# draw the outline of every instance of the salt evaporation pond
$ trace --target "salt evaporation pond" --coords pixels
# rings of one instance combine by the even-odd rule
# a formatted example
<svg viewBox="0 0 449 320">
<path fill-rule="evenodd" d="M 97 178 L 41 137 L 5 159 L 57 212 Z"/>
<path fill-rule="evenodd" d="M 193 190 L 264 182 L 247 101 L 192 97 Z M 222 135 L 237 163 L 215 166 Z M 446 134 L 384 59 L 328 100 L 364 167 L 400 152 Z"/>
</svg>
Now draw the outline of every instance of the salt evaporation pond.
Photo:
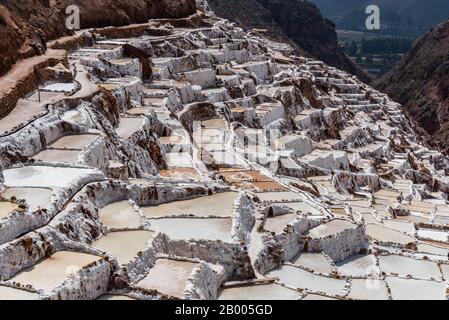
<svg viewBox="0 0 449 320">
<path fill-rule="evenodd" d="M 268 231 L 273 232 L 276 234 L 280 234 L 287 225 L 295 220 L 298 216 L 297 214 L 284 214 L 286 215 L 281 215 L 273 217 L 268 218 L 265 223 L 264 228 L 264 229 Z"/>
<path fill-rule="evenodd" d="M 390 255 L 384 256 L 382 255 L 378 257 L 381 271 L 387 274 L 398 274 L 402 276 L 410 275 L 415 278 L 421 278 L 430 279 L 441 280 L 441 274 L 438 266 L 435 262 L 423 260 L 419 260 L 407 257 L 396 255 Z"/>
<path fill-rule="evenodd" d="M 364 300 L 387 300 L 389 299 L 386 285 L 384 281 L 376 279 L 351 279 L 351 290 L 347 298 L 355 299 Z"/>
<path fill-rule="evenodd" d="M 93 255 L 75 252 L 61 251 L 53 254 L 49 257 L 42 260 L 35 265 L 22 271 L 9 280 L 20 283 L 24 285 L 28 284 L 33 286 L 34 288 L 43 290 L 46 293 L 48 293 L 57 286 L 63 283 L 70 275 L 74 270 L 83 268 L 83 267 L 101 259 L 101 258 Z"/>
<path fill-rule="evenodd" d="M 267 273 L 267 276 L 272 277 L 279 277 L 280 282 L 294 288 L 308 289 L 314 292 L 321 292 L 332 295 L 341 295 L 345 287 L 346 281 L 344 280 L 336 279 L 328 277 L 320 276 L 293 266 L 285 265 L 277 269 Z"/>
<path fill-rule="evenodd" d="M 10 199 L 14 197 L 19 200 L 25 200 L 31 211 L 39 210 L 37 209 L 41 208 L 45 208 L 50 201 L 50 197 L 53 189 L 45 188 L 35 188 L 18 187 L 14 188 L 8 188 L 0 195 L 6 199 Z"/>
<path fill-rule="evenodd" d="M 167 218 L 165 219 L 151 219 L 150 222 L 151 229 L 167 234 L 169 238 L 179 240 L 183 239 L 188 240 L 192 239 L 197 240 L 205 239 L 206 240 L 219 240 L 230 243 L 232 242 L 231 235 L 230 236 L 232 222 L 230 218 L 209 218 L 205 219 L 197 218 Z"/>
<path fill-rule="evenodd" d="M 114 202 L 104 207 L 99 210 L 99 217 L 101 222 L 110 228 L 137 228 L 141 226 L 140 216 L 134 209 L 126 199 L 122 201 Z"/>
<path fill-rule="evenodd" d="M 219 295 L 219 300 L 298 300 L 302 297 L 298 292 L 281 286 L 277 284 L 254 284 L 256 285 L 251 285 L 235 287 L 223 288 Z"/>
<path fill-rule="evenodd" d="M 0 286 L 0 300 L 38 300 L 39 297 L 37 293 L 30 292 L 23 290 L 18 289 L 5 286 Z"/>
<path fill-rule="evenodd" d="M 141 129 L 141 128 L 143 124 L 144 118 L 140 117 L 132 117 L 130 118 L 120 118 L 120 122 L 119 125 L 116 130 L 117 135 L 121 137 L 126 139 L 131 137 L 134 133 Z"/>
<path fill-rule="evenodd" d="M 49 147 L 57 149 L 72 149 L 81 150 L 86 146 L 93 142 L 98 136 L 99 135 L 93 134 L 81 134 L 79 135 L 69 135 L 62 137 L 51 144 Z"/>
<path fill-rule="evenodd" d="M 428 280 L 405 279 L 401 278 L 393 277 L 386 277 L 386 281 L 391 291 L 391 295 L 394 300 L 446 300 L 446 285 L 445 283 Z"/>
<path fill-rule="evenodd" d="M 71 82 L 73 83 L 56 83 L 50 84 L 40 89 L 45 91 L 60 92 L 71 92 L 75 90 L 76 89 L 75 84 L 75 83 Z"/>
<path fill-rule="evenodd" d="M 71 182 L 81 177 L 96 173 L 96 170 L 75 168 L 42 166 L 27 166 L 18 168 L 8 169 L 3 172 L 5 179 L 5 185 L 12 187 L 59 187 L 61 188 L 66 186 Z"/>
<path fill-rule="evenodd" d="M 179 216 L 181 215 L 186 216 L 190 215 L 194 216 L 203 217 L 213 216 L 218 217 L 231 217 L 233 212 L 234 202 L 238 195 L 236 192 L 226 192 L 222 193 L 219 193 L 208 196 L 193 199 L 178 201 L 152 206 L 140 208 L 148 218 L 158 217 Z"/>
<path fill-rule="evenodd" d="M 185 290 L 187 282 L 193 272 L 194 268 L 198 266 L 198 263 L 165 259 L 158 259 L 155 264 L 150 270 L 146 277 L 137 283 L 136 286 L 149 290 L 156 290 L 161 293 L 175 297 L 181 298 Z"/>
<path fill-rule="evenodd" d="M 325 258 L 324 254 L 318 253 L 312 253 L 304 252 L 301 253 L 291 261 L 294 265 L 303 267 L 314 270 L 316 272 L 324 274 L 329 274 L 333 271 L 333 267 L 329 260 Z"/>
<path fill-rule="evenodd" d="M 0 219 L 1 219 L 7 216 L 15 210 L 18 210 L 20 206 L 15 203 L 10 202 L 6 201 L 0 201 Z"/>
<path fill-rule="evenodd" d="M 135 258 L 139 252 L 142 252 L 148 248 L 148 243 L 152 236 L 153 232 L 141 230 L 136 231 L 127 231 L 111 232 L 103 236 L 99 239 L 93 242 L 91 246 L 96 249 L 98 249 L 109 253 L 116 258 L 121 265 L 126 264 Z"/>
<path fill-rule="evenodd" d="M 33 160 L 38 160 L 46 162 L 59 162 L 72 164 L 77 162 L 77 158 L 80 153 L 80 151 L 76 150 L 67 150 L 51 149 L 47 149 L 40 152 L 31 158 L 35 159 Z"/>
</svg>

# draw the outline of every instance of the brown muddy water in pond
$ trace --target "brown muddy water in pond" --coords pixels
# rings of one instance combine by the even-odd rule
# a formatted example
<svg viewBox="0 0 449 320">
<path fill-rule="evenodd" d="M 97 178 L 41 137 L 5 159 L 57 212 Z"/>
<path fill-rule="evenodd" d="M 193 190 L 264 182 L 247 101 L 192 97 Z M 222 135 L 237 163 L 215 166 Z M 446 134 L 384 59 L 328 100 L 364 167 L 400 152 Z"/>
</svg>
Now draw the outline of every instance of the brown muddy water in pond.
<svg viewBox="0 0 449 320">
<path fill-rule="evenodd" d="M 268 177 L 255 170 L 229 171 L 231 170 L 221 170 L 220 173 L 224 178 L 226 182 L 230 182 L 231 183 L 235 182 L 250 181 L 268 181 L 272 180 Z"/>
<path fill-rule="evenodd" d="M 173 136 L 164 136 L 159 138 L 161 144 L 182 144 L 183 142 L 183 137 L 175 135 L 171 135 Z"/>
<path fill-rule="evenodd" d="M 230 236 L 232 223 L 231 218 L 210 218 L 206 219 L 184 218 L 167 218 L 165 219 L 151 219 L 150 224 L 151 229 L 157 232 L 165 233 L 169 238 L 179 240 L 183 239 L 188 240 L 192 239 L 197 240 L 205 239 L 206 240 L 220 240 L 228 243 L 232 243 L 231 234 Z"/>
<path fill-rule="evenodd" d="M 59 149 L 76 149 L 81 150 L 86 146 L 93 142 L 98 136 L 99 135 L 91 134 L 81 134 L 79 135 L 71 135 L 65 136 L 52 143 L 49 147 Z"/>
<path fill-rule="evenodd" d="M 211 119 L 203 121 L 202 122 L 201 124 L 206 128 L 211 128 L 226 129 L 227 127 L 227 123 L 224 119 L 218 118 L 220 119 Z"/>
<path fill-rule="evenodd" d="M 109 253 L 116 258 L 121 265 L 126 264 L 137 257 L 137 253 L 142 252 L 148 248 L 148 243 L 154 233 L 149 231 L 140 230 L 138 231 L 129 231 L 111 232 L 103 236 L 99 239 L 93 242 L 91 246 L 96 249 L 98 249 Z"/>
<path fill-rule="evenodd" d="M 116 130 L 117 135 L 121 137 L 126 139 L 130 137 L 136 132 L 141 129 L 141 128 L 143 124 L 143 118 L 138 117 L 136 118 L 120 118 L 120 122 L 119 125 Z"/>
<path fill-rule="evenodd" d="M 40 208 L 46 208 L 50 201 L 50 196 L 52 192 L 52 189 L 44 188 L 25 188 L 27 187 L 22 188 L 18 187 L 19 188 L 8 188 L 0 195 L 6 199 L 10 199 L 14 197 L 19 200 L 25 200 L 28 205 L 30 210 L 33 211 L 37 210 Z"/>
<path fill-rule="evenodd" d="M 54 162 L 75 163 L 77 160 L 77 158 L 80 153 L 80 151 L 76 150 L 68 150 L 50 149 L 46 149 L 33 156 L 32 159 L 37 160 L 48 162 Z"/>
<path fill-rule="evenodd" d="M 274 284 L 266 284 L 252 285 L 237 287 L 226 288 L 222 289 L 219 295 L 219 300 L 299 300 L 301 296 L 298 292 L 281 286 L 282 285 Z"/>
<path fill-rule="evenodd" d="M 74 252 L 62 251 L 55 253 L 48 258 L 42 260 L 33 266 L 22 271 L 9 280 L 11 281 L 18 282 L 24 285 L 28 284 L 37 289 L 42 289 L 46 294 L 64 281 L 67 278 L 75 271 L 93 262 L 101 259 L 101 258 L 93 255 Z"/>
<path fill-rule="evenodd" d="M 141 207 L 141 209 L 147 217 L 151 218 L 160 217 L 164 217 L 186 215 L 190 215 L 200 217 L 214 216 L 217 217 L 231 217 L 233 212 L 234 202 L 238 195 L 238 192 L 224 192 L 198 198 L 167 203 L 154 206 L 145 207 Z"/>
<path fill-rule="evenodd" d="M 15 210 L 18 210 L 19 208 L 20 207 L 16 204 L 11 202 L 5 201 L 0 201 L 0 219 L 7 217 L 7 216 Z"/>
<path fill-rule="evenodd" d="M 101 222 L 106 225 L 110 228 L 137 228 L 141 226 L 140 217 L 138 213 L 134 211 L 134 209 L 127 200 L 117 201 L 119 202 L 112 203 L 104 207 L 99 210 L 99 217 Z"/>
<path fill-rule="evenodd" d="M 0 286 L 0 300 L 38 300 L 39 298 L 38 294 L 14 288 L 4 286 Z"/>
<path fill-rule="evenodd" d="M 163 259 L 158 259 L 155 264 L 150 270 L 147 276 L 137 283 L 136 286 L 151 290 L 156 290 L 161 293 L 169 295 L 174 297 L 181 298 L 185 290 L 187 281 L 190 277 L 191 273 L 198 264 L 192 262 Z"/>
</svg>

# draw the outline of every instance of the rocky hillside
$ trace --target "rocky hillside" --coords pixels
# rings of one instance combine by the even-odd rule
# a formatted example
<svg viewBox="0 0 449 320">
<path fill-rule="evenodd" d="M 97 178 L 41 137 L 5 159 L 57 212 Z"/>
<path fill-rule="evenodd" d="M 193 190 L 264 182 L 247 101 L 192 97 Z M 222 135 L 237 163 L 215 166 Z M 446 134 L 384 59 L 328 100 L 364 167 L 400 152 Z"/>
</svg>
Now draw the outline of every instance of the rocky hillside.
<svg viewBox="0 0 449 320">
<path fill-rule="evenodd" d="M 449 69 L 449 21 L 431 30 L 421 38 L 415 42 L 414 46 L 399 65 L 384 77 L 378 81 L 377 87 L 386 92 L 394 99 L 403 104 L 408 115 L 427 135 L 423 137 L 431 145 L 437 145 L 447 153 L 449 146 L 449 83 L 448 79 Z"/>
<path fill-rule="evenodd" d="M 324 18 L 316 5 L 308 1 L 296 0 L 249 0 L 245 1 L 231 0 L 224 1 L 220 0 L 209 0 L 208 2 L 217 15 L 228 19 L 237 23 L 246 29 L 259 28 L 265 28 L 273 38 L 284 40 L 287 38 L 294 42 L 298 47 L 310 55 L 324 61 L 326 63 L 339 68 L 356 75 L 362 80 L 366 82 L 370 80 L 368 75 L 349 59 L 339 47 L 335 30 L 335 25 L 329 20 Z"/>
<path fill-rule="evenodd" d="M 5 0 L 0 3 L 0 49 L 0 75 L 5 74 L 18 59 L 24 58 L 43 53 L 45 49 L 47 40 L 54 39 L 71 33 L 65 27 L 65 8 L 70 5 L 76 5 L 80 6 L 81 28 L 105 26 L 111 25 L 115 26 L 124 25 L 135 22 L 144 22 L 151 18 L 162 18 L 166 17 L 175 18 L 186 16 L 195 12 L 196 5 L 194 0 L 161 0 L 157 1 L 145 0 L 127 0 L 123 1 L 103 0 L 99 1 L 79 0 Z"/>
</svg>

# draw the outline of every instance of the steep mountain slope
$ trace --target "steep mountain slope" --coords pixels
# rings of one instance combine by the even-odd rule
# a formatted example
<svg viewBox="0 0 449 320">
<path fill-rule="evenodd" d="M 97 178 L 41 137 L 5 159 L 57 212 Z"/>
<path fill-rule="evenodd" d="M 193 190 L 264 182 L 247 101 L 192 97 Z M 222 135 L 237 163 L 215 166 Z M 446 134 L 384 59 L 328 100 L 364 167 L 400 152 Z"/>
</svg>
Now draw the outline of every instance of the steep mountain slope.
<svg viewBox="0 0 449 320">
<path fill-rule="evenodd" d="M 336 23 L 338 29 L 361 30 L 365 30 L 365 20 L 367 16 L 364 9 L 369 5 L 378 5 L 381 11 L 381 33 L 413 37 L 421 35 L 432 27 L 446 20 L 449 16 L 449 2 L 445 0 L 428 0 L 426 1 L 418 0 L 317 0 L 310 0 L 314 3 L 318 5 L 323 15 L 329 18 Z"/>
<path fill-rule="evenodd" d="M 124 25 L 135 22 L 144 22 L 150 18 L 172 17 L 176 18 L 186 16 L 195 12 L 196 5 L 194 0 L 162 0 L 158 1 L 144 0 L 127 0 L 123 1 L 103 0 L 99 1 L 79 0 L 5 0 L 0 3 L 0 38 L 5 41 L 0 41 L 0 75 L 5 74 L 18 59 L 24 58 L 43 53 L 45 49 L 47 40 L 53 39 L 72 33 L 65 28 L 65 9 L 70 5 L 76 5 L 80 7 L 81 27 L 83 28 L 113 25 Z"/>
<path fill-rule="evenodd" d="M 402 62 L 388 74 L 378 81 L 378 88 L 388 93 L 394 99 L 403 104 L 409 117 L 428 134 L 427 140 L 430 145 L 439 145 L 446 153 L 449 148 L 449 81 L 448 77 L 449 71 L 449 21 L 431 30 L 416 42 L 413 47 Z"/>
<path fill-rule="evenodd" d="M 295 42 L 302 50 L 315 57 L 333 66 L 337 67 L 357 76 L 363 81 L 368 82 L 370 80 L 369 76 L 348 58 L 341 49 L 338 44 L 337 37 L 334 24 L 322 16 L 317 6 L 307 1 L 297 0 L 250 0 L 242 2 L 237 0 L 210 0 L 209 3 L 214 11 L 219 15 L 237 23 L 246 29 L 257 28 L 264 28 L 268 30 L 270 35 L 276 39 L 280 39 L 285 40 L 287 37 Z"/>
</svg>

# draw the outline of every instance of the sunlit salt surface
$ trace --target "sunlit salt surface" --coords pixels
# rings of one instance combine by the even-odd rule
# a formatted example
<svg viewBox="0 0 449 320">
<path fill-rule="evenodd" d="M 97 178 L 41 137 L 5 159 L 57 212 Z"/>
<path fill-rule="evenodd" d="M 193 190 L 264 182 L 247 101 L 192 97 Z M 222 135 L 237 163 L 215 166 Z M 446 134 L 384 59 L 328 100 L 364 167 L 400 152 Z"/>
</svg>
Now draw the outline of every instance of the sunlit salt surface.
<svg viewBox="0 0 449 320">
<path fill-rule="evenodd" d="M 67 150 L 51 149 L 47 149 L 40 152 L 31 158 L 42 161 L 47 162 L 54 162 L 71 163 L 75 163 L 77 160 L 77 158 L 80 153 L 80 151 L 76 150 Z"/>
<path fill-rule="evenodd" d="M 346 276 L 361 277 L 368 276 L 374 273 L 378 272 L 378 268 L 376 265 L 375 259 L 373 255 L 353 255 L 344 261 L 337 263 L 339 273 Z"/>
<path fill-rule="evenodd" d="M 117 135 L 125 139 L 130 137 L 136 132 L 141 129 L 141 128 L 143 124 L 143 118 L 137 117 L 135 117 L 130 118 L 120 118 L 120 122 L 119 125 L 116 130 Z"/>
<path fill-rule="evenodd" d="M 444 279 L 447 282 L 449 282 L 449 264 L 442 264 L 440 265 Z"/>
<path fill-rule="evenodd" d="M 230 232 L 231 234 L 231 228 L 232 222 L 230 218 L 210 218 L 206 219 L 184 218 L 169 218 L 165 219 L 151 219 L 150 222 L 152 231 L 159 231 L 168 235 L 172 239 L 180 239 L 191 240 L 189 239 L 199 240 L 203 239 L 210 240 L 220 240 L 224 242 L 232 242 Z"/>
<path fill-rule="evenodd" d="M 224 192 L 188 200 L 176 201 L 153 206 L 145 207 L 140 208 L 145 214 L 149 218 L 160 217 L 187 215 L 203 217 L 213 216 L 218 217 L 228 217 L 232 216 L 234 204 L 234 202 L 238 195 L 236 192 Z"/>
<path fill-rule="evenodd" d="M 311 229 L 308 233 L 310 237 L 325 237 L 331 235 L 350 229 L 353 229 L 358 226 L 346 220 L 335 219 L 331 221 L 320 225 L 316 227 Z"/>
<path fill-rule="evenodd" d="M 409 222 L 402 221 L 389 219 L 390 220 L 384 220 L 383 223 L 385 226 L 403 233 L 413 236 L 415 232 L 415 228 L 413 224 Z"/>
<path fill-rule="evenodd" d="M 325 274 L 329 274 L 333 271 L 333 267 L 331 263 L 326 259 L 324 255 L 320 253 L 312 253 L 304 252 L 301 253 L 291 261 L 294 265 L 299 266 L 305 267 L 319 273 Z"/>
<path fill-rule="evenodd" d="M 449 234 L 447 231 L 443 231 L 428 229 L 418 229 L 417 234 L 417 236 L 423 239 L 429 239 L 435 241 L 444 242 L 448 242 L 449 238 L 448 239 Z"/>
<path fill-rule="evenodd" d="M 5 185 L 13 187 L 65 187 L 71 182 L 76 179 L 96 172 L 96 171 L 89 169 L 70 168 L 43 166 L 28 166 L 17 168 L 4 170 Z"/>
<path fill-rule="evenodd" d="M 0 300 L 37 300 L 39 297 L 37 293 L 34 293 L 23 290 L 18 289 L 4 286 L 0 286 Z"/>
<path fill-rule="evenodd" d="M 270 277 L 279 277 L 281 283 L 288 285 L 294 288 L 308 289 L 314 292 L 323 292 L 332 295 L 341 295 L 345 286 L 346 281 L 338 279 L 331 278 L 320 276 L 293 266 L 285 265 L 277 269 L 267 273 L 266 275 Z"/>
<path fill-rule="evenodd" d="M 75 84 L 76 83 L 53 83 L 55 84 L 50 84 L 42 88 L 41 89 L 41 90 L 59 92 L 71 92 L 75 90 L 76 89 Z"/>
<path fill-rule="evenodd" d="M 445 283 L 428 280 L 405 279 L 393 277 L 386 277 L 386 281 L 391 291 L 392 298 L 395 300 L 446 300 L 446 285 Z"/>
<path fill-rule="evenodd" d="M 95 248 L 109 253 L 116 258 L 121 265 L 126 264 L 135 258 L 139 252 L 142 252 L 147 249 L 149 240 L 151 239 L 153 232 L 141 230 L 136 231 L 127 231 L 111 232 L 103 236 L 99 239 L 93 242 L 91 246 Z"/>
<path fill-rule="evenodd" d="M 416 239 L 410 236 L 404 234 L 398 231 L 394 230 L 375 224 L 366 224 L 366 235 L 374 240 L 377 240 L 383 242 L 390 242 L 399 244 L 406 245 L 410 243 L 415 243 Z"/>
<path fill-rule="evenodd" d="M 364 300 L 387 300 L 389 299 L 386 285 L 384 281 L 376 279 L 351 279 L 351 290 L 347 298 L 355 299 Z"/>
<path fill-rule="evenodd" d="M 262 201 L 268 201 L 272 202 L 281 201 L 300 201 L 302 200 L 299 194 L 294 192 L 263 192 L 261 193 L 256 193 L 256 196 Z"/>
<path fill-rule="evenodd" d="M 273 217 L 268 218 L 265 223 L 264 229 L 268 231 L 273 232 L 276 234 L 282 233 L 283 229 L 290 223 L 294 221 L 298 216 L 297 214 L 284 214 L 286 215 L 281 215 Z"/>
<path fill-rule="evenodd" d="M 46 188 L 35 188 L 18 187 L 14 188 L 8 188 L 0 195 L 6 199 L 10 199 L 14 197 L 19 200 L 25 200 L 31 211 L 39 210 L 37 209 L 41 208 L 45 208 L 48 204 L 50 200 L 50 196 L 53 190 Z"/>
<path fill-rule="evenodd" d="M 144 278 L 136 284 L 137 287 L 141 287 L 148 290 L 156 290 L 161 293 L 182 299 L 183 292 L 185 291 L 187 281 L 190 277 L 194 269 L 199 264 L 190 262 L 164 259 L 158 259 L 145 278 Z"/>
<path fill-rule="evenodd" d="M 71 135 L 65 136 L 52 143 L 50 146 L 51 148 L 64 149 L 75 149 L 80 150 L 94 141 L 98 136 L 99 135 L 91 134 L 81 134 L 79 135 Z"/>
<path fill-rule="evenodd" d="M 400 256 L 396 255 L 388 255 L 386 256 L 378 256 L 379 264 L 381 271 L 387 274 L 397 274 L 403 276 L 409 275 L 415 278 L 423 278 L 430 279 L 441 280 L 441 274 L 439 270 L 438 266 L 435 262 L 423 260 L 419 260 L 407 257 Z"/>
<path fill-rule="evenodd" d="M 102 258 L 93 255 L 75 252 L 62 251 L 53 254 L 49 257 L 42 260 L 33 266 L 26 269 L 9 280 L 11 281 L 18 282 L 24 285 L 28 284 L 37 289 L 42 289 L 46 294 L 57 286 L 63 283 L 66 278 L 73 275 L 74 272 L 91 263 Z"/>
<path fill-rule="evenodd" d="M 140 216 L 129 203 L 126 199 L 122 201 L 114 202 L 104 207 L 99 210 L 99 217 L 101 222 L 106 225 L 110 228 L 137 228 L 141 226 Z"/>
<path fill-rule="evenodd" d="M 234 287 L 226 288 L 221 291 L 219 296 L 219 300 L 299 300 L 301 296 L 298 292 L 281 286 L 277 284 L 260 284 L 258 285 L 251 285 L 238 287 Z"/>
</svg>

